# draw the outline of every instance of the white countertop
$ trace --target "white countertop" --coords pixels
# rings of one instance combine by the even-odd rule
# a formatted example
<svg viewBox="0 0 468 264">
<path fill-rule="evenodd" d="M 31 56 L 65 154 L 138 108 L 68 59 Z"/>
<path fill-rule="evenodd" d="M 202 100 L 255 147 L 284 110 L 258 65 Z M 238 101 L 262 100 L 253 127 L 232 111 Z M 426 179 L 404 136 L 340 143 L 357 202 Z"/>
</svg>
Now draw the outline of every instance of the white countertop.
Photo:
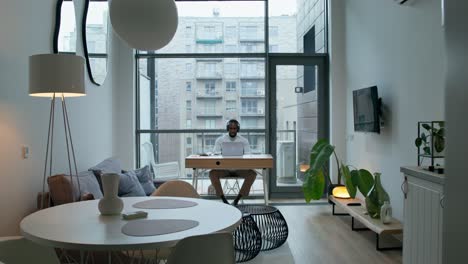
<svg viewBox="0 0 468 264">
<path fill-rule="evenodd" d="M 439 184 L 440 184 L 444 185 L 445 179 L 445 174 L 437 174 L 439 173 L 429 171 L 420 167 L 412 166 L 406 166 L 400 168 L 400 171 L 407 175 L 408 175 L 422 179 Z"/>
</svg>

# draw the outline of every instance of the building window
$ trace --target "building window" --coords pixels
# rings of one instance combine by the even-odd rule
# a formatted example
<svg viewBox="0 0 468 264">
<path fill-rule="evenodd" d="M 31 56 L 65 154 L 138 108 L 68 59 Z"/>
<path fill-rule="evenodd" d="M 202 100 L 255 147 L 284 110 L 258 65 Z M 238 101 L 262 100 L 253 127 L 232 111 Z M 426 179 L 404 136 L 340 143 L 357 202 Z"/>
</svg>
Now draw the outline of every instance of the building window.
<svg viewBox="0 0 468 264">
<path fill-rule="evenodd" d="M 190 73 L 191 72 L 193 71 L 192 63 L 186 63 L 185 68 L 186 68 L 186 72 Z"/>
<path fill-rule="evenodd" d="M 191 53 L 192 52 L 191 47 L 191 45 L 186 45 L 185 48 L 186 53 Z"/>
<path fill-rule="evenodd" d="M 188 112 L 192 111 L 192 101 L 191 100 L 187 100 L 186 103 L 186 111 Z"/>
<path fill-rule="evenodd" d="M 236 82 L 234 81 L 226 81 L 226 92 L 235 92 L 236 90 Z"/>
<path fill-rule="evenodd" d="M 188 145 L 192 145 L 192 138 L 191 137 L 187 137 L 186 140 L 186 144 Z"/>
<path fill-rule="evenodd" d="M 216 112 L 216 101 L 212 100 L 207 100 L 204 104 L 204 114 L 212 114 Z"/>
<path fill-rule="evenodd" d="M 186 122 L 186 128 L 192 128 L 192 120 L 191 119 L 187 119 Z"/>
<path fill-rule="evenodd" d="M 187 38 L 191 38 L 192 36 L 192 27 L 190 26 L 186 26 L 185 29 L 185 37 Z"/>
<path fill-rule="evenodd" d="M 226 32 L 226 38 L 228 38 L 232 39 L 237 37 L 236 34 L 236 26 L 227 26 L 226 29 L 225 34 Z"/>
<path fill-rule="evenodd" d="M 234 100 L 226 100 L 226 111 L 231 112 L 235 112 L 237 109 L 237 102 Z"/>
<path fill-rule="evenodd" d="M 246 99 L 242 100 L 242 113 L 247 114 L 257 114 L 257 107 L 258 101 L 255 99 Z"/>
<path fill-rule="evenodd" d="M 242 81 L 241 84 L 241 95 L 246 96 L 254 96 L 259 95 L 257 85 L 258 87 L 258 82 L 256 81 Z"/>
<path fill-rule="evenodd" d="M 239 34 L 241 39 L 251 40 L 255 40 L 257 37 L 258 26 L 250 25 L 248 26 L 240 26 L 239 29 Z"/>
<path fill-rule="evenodd" d="M 269 36 L 272 37 L 278 37 L 278 26 L 270 26 L 269 29 Z"/>
<path fill-rule="evenodd" d="M 244 128 L 248 128 L 252 129 L 257 128 L 257 118 L 247 117 L 249 118 L 242 118 L 242 125 Z"/>
<path fill-rule="evenodd" d="M 242 43 L 241 46 L 241 52 L 252 53 L 257 52 L 257 44 L 255 43 Z"/>
<path fill-rule="evenodd" d="M 278 45 L 269 45 L 269 52 L 278 52 L 279 48 Z"/>
<path fill-rule="evenodd" d="M 206 119 L 205 122 L 205 129 L 213 129 L 215 128 L 215 124 L 217 122 L 213 119 Z M 214 141 L 213 144 L 214 146 Z"/>
<path fill-rule="evenodd" d="M 191 82 L 186 82 L 186 90 L 187 92 L 191 92 L 192 91 L 192 87 Z"/>
<path fill-rule="evenodd" d="M 225 45 L 225 52 L 228 53 L 236 53 L 237 51 L 237 45 Z"/>
<path fill-rule="evenodd" d="M 237 64 L 235 63 L 225 63 L 224 68 L 225 74 L 236 74 L 237 72 Z"/>
<path fill-rule="evenodd" d="M 216 93 L 216 88 L 215 81 L 206 81 L 205 84 L 205 93 L 206 95 L 210 95 L 214 96 Z"/>
</svg>

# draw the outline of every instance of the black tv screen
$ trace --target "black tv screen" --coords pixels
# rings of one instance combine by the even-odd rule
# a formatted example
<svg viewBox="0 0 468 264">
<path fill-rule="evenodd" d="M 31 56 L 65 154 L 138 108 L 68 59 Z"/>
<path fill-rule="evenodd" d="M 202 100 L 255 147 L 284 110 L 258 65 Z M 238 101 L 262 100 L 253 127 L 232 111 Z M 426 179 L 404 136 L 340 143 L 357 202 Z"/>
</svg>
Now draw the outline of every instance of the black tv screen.
<svg viewBox="0 0 468 264">
<path fill-rule="evenodd" d="M 377 86 L 373 86 L 371 87 L 357 90 L 353 91 L 353 101 L 354 123 L 354 130 L 362 132 L 371 132 L 380 133 L 380 122 L 379 118 L 380 110 L 380 103 L 378 95 Z"/>
</svg>

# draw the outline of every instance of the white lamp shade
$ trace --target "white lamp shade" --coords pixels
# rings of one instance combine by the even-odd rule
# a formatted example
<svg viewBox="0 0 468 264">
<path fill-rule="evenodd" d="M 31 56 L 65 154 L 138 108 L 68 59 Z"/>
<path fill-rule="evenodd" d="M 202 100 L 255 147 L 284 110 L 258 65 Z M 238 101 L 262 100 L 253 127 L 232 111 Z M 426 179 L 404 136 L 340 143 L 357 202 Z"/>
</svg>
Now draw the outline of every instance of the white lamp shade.
<svg viewBox="0 0 468 264">
<path fill-rule="evenodd" d="M 178 21 L 178 17 L 177 8 L 174 0 L 111 0 L 109 9 L 110 19 L 113 29 L 121 39 L 128 43 L 130 47 L 140 50 L 157 50 L 167 45 L 174 36 L 177 29 Z"/>
<path fill-rule="evenodd" d="M 59 94 L 65 97 L 73 97 L 86 95 L 84 81 L 84 59 L 79 56 L 68 54 L 41 54 L 39 55 L 34 55 L 29 57 L 29 95 L 41 97 L 51 97 L 55 94 Z"/>
</svg>

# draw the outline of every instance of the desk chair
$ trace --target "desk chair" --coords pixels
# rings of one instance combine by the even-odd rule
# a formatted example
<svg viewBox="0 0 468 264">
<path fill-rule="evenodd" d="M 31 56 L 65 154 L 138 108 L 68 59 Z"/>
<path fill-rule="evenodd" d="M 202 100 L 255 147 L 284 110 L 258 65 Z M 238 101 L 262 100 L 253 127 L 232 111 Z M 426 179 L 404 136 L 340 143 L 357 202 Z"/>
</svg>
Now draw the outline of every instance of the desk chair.
<svg viewBox="0 0 468 264">
<path fill-rule="evenodd" d="M 200 198 L 200 196 L 197 192 L 192 185 L 184 181 L 178 180 L 172 180 L 174 181 L 169 181 L 164 183 L 160 186 L 153 192 L 152 196 L 168 196 L 179 197 L 196 198 Z"/>
<path fill-rule="evenodd" d="M 34 243 L 22 237 L 16 236 L 18 237 L 0 237 L 0 263 L 24 263 L 47 264 L 60 264 L 59 260 L 53 248 L 44 247 Z"/>
<path fill-rule="evenodd" d="M 231 233 L 223 232 L 221 233 L 216 233 L 197 236 L 188 237 L 178 242 L 174 248 L 168 259 L 167 264 L 184 264 L 188 263 L 195 264 L 235 264 L 235 255 L 234 251 L 233 238 Z"/>
<path fill-rule="evenodd" d="M 150 196 L 166 196 L 179 197 L 196 198 L 200 198 L 200 196 L 193 187 L 193 186 L 188 183 L 184 181 L 178 180 L 174 180 L 172 181 L 168 181 L 164 183 L 155 190 Z M 146 263 L 159 263 L 159 261 L 167 259 L 173 249 L 171 248 L 165 248 L 157 250 L 145 250 L 139 251 L 127 252 L 127 256 L 134 258 L 142 258 L 146 260 L 145 264 Z"/>
</svg>

